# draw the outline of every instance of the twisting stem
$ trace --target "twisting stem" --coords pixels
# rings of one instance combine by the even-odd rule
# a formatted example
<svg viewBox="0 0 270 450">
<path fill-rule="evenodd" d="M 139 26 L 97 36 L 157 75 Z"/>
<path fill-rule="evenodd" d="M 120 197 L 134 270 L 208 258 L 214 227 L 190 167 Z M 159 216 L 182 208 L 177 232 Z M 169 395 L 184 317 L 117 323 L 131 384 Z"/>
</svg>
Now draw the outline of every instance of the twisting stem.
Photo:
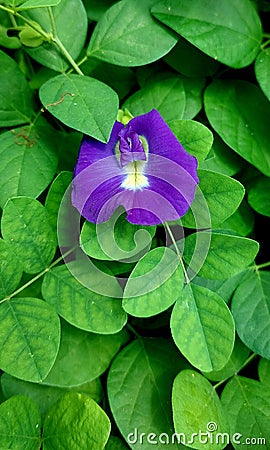
<svg viewBox="0 0 270 450">
<path fill-rule="evenodd" d="M 190 282 L 181 254 L 178 247 L 173 234 L 170 227 L 166 221 L 164 224 L 167 231 L 171 239 L 177 255 L 181 263 L 185 278 L 187 284 L 190 283 Z"/>
</svg>

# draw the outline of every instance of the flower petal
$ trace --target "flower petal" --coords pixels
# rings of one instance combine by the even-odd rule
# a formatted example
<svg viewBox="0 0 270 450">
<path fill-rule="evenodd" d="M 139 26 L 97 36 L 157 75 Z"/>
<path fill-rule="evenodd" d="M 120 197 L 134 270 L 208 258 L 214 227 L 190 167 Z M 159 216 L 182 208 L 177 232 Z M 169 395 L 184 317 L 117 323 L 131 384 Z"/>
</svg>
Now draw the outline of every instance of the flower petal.
<svg viewBox="0 0 270 450">
<path fill-rule="evenodd" d="M 187 153 L 157 110 L 154 109 L 146 114 L 135 117 L 128 123 L 130 130 L 135 131 L 146 138 L 149 148 L 149 153 L 159 155 L 165 157 L 174 161 L 183 167 L 198 183 L 198 179 L 196 171 L 197 167 L 197 162 L 196 158 Z"/>
<path fill-rule="evenodd" d="M 78 160 L 75 169 L 74 174 L 75 176 L 83 170 L 95 162 L 101 159 L 105 158 L 109 156 L 114 155 L 115 149 L 116 144 L 119 138 L 118 135 L 120 131 L 124 128 L 123 124 L 119 122 L 115 122 L 108 143 L 103 143 L 93 138 L 88 137 L 84 137 L 81 145 Z M 117 165 L 117 161 L 115 158 L 115 162 Z"/>
</svg>

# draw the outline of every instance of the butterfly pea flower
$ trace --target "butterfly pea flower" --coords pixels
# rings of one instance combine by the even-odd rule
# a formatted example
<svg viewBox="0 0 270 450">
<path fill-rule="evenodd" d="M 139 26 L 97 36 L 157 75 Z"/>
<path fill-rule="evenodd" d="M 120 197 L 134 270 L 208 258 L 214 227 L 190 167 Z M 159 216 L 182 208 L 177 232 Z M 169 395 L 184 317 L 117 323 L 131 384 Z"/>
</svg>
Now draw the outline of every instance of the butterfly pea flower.
<svg viewBox="0 0 270 450">
<path fill-rule="evenodd" d="M 84 137 L 80 148 L 78 160 L 75 169 L 72 190 L 72 201 L 73 205 L 87 221 L 94 223 L 106 222 L 118 207 L 123 206 L 127 214 L 126 219 L 133 224 L 146 225 L 154 225 L 178 219 L 186 213 L 193 201 L 198 180 L 197 173 L 197 161 L 195 157 L 188 154 L 172 132 L 157 110 L 154 109 L 148 113 L 135 117 L 130 120 L 116 121 L 112 129 L 109 141 L 105 144 L 91 137 Z"/>
</svg>

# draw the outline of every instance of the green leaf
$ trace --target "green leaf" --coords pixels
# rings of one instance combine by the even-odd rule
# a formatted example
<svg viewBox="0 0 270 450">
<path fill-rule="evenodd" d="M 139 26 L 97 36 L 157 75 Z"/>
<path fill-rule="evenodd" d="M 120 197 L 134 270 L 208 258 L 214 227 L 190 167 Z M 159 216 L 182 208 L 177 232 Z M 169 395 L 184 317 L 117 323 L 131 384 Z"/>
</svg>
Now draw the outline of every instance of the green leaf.
<svg viewBox="0 0 270 450">
<path fill-rule="evenodd" d="M 98 23 L 91 37 L 87 52 L 87 56 L 97 58 L 121 66 L 137 66 L 144 65 L 159 59 L 164 55 L 170 51 L 177 41 L 175 34 L 163 27 L 154 20 L 150 13 L 150 9 L 157 0 L 146 0 L 142 2 L 135 2 L 132 0 L 124 0 L 117 3 L 107 10 Z"/>
<path fill-rule="evenodd" d="M 255 58 L 259 50 L 262 38 L 262 28 L 260 19 L 253 4 L 246 0 L 238 0 L 237 3 L 232 0 L 221 0 L 217 2 L 214 0 L 208 0 L 206 5 L 199 0 L 193 0 L 192 3 L 188 0 L 182 0 L 180 3 L 169 0 L 164 0 L 154 5 L 151 11 L 155 17 L 167 25 L 205 53 L 211 57 L 229 66 L 237 69 L 249 65 Z"/>
<path fill-rule="evenodd" d="M 126 67 L 121 67 L 98 60 L 93 58 L 93 59 L 89 58 L 85 63 L 83 63 L 80 67 L 84 74 L 90 76 L 99 80 L 106 84 L 116 91 L 120 99 L 126 97 L 131 90 L 135 87 L 136 83 L 136 79 L 135 74 L 130 68 Z"/>
<path fill-rule="evenodd" d="M 245 448 L 250 449 L 259 448 L 263 450 L 267 450 L 270 437 L 269 427 L 270 405 L 270 391 L 266 389 L 264 384 L 248 378 L 236 376 L 226 385 L 222 393 L 221 400 L 223 408 L 230 426 L 231 441 L 234 448 L 238 449 L 240 444 L 244 444 Z M 252 442 L 246 438 L 252 438 L 257 440 Z M 262 439 L 260 442 L 258 439 Z"/>
<path fill-rule="evenodd" d="M 22 275 L 22 271 L 19 262 L 6 243 L 3 239 L 0 239 L 0 252 L 1 256 L 0 263 L 0 300 L 12 293 L 17 287 L 20 281 Z"/>
<path fill-rule="evenodd" d="M 102 335 L 89 333 L 75 328 L 63 322 L 62 327 L 61 342 L 57 358 L 53 367 L 43 383 L 47 385 L 62 387 L 69 387 L 78 386 L 95 379 L 105 372 L 113 358 L 120 348 L 127 340 L 127 333 L 123 331 L 112 335 Z"/>
<path fill-rule="evenodd" d="M 190 265 L 189 270 L 193 273 L 203 277 L 215 280 L 220 280 L 225 279 L 238 273 L 245 269 L 248 265 L 252 263 L 259 249 L 259 244 L 255 241 L 247 238 L 224 234 L 206 232 L 192 233 L 187 237 L 185 241 L 184 260 Z"/>
<path fill-rule="evenodd" d="M 21 4 L 17 9 L 17 10 L 21 11 L 21 10 L 37 8 L 44 8 L 50 6 L 54 6 L 58 5 L 61 1 L 62 0 L 27 0 L 27 1 Z"/>
<path fill-rule="evenodd" d="M 52 7 L 52 13 L 54 17 L 55 27 L 57 31 L 57 35 L 63 45 L 70 55 L 75 60 L 79 56 L 84 46 L 88 28 L 87 15 L 81 0 L 62 0 L 57 6 Z M 42 65 L 58 72 L 64 72 L 69 66 L 65 57 L 54 42 L 48 42 L 37 48 L 27 48 L 26 51 L 32 58 Z M 39 24 L 45 32 L 52 33 L 50 17 L 47 10 L 37 8 L 33 9 L 32 8 L 23 12 L 23 15 Z M 28 0 L 32 3 L 38 3 L 34 0 Z"/>
<path fill-rule="evenodd" d="M 17 49 L 21 47 L 21 45 L 19 39 L 15 36 L 9 36 L 8 32 L 10 27 L 10 19 L 8 15 L 5 11 L 0 10 L 0 45 L 3 47 L 11 49 Z"/>
<path fill-rule="evenodd" d="M 1 324 L 0 335 L 0 339 L 2 343 L 0 351 L 0 365 L 1 369 L 14 376 L 23 380 L 41 382 L 47 375 L 53 365 L 56 358 L 60 342 L 60 322 L 58 317 L 52 308 L 42 300 L 35 298 L 15 298 L 5 302 L 0 305 L 0 318 Z"/>
<path fill-rule="evenodd" d="M 11 376 L 5 373 L 1 377 L 1 385 L 4 395 L 7 399 L 16 395 L 24 395 L 30 398 L 38 405 L 42 420 L 57 400 L 67 392 L 71 390 L 77 392 L 86 394 L 98 402 L 102 400 L 102 386 L 99 378 L 85 384 L 71 388 L 63 388 L 45 385 L 42 383 L 33 383 L 24 381 Z"/>
<path fill-rule="evenodd" d="M 187 152 L 196 157 L 199 163 L 203 161 L 209 152 L 212 146 L 213 142 L 213 134 L 207 127 L 200 123 L 192 120 L 171 120 L 168 124 L 172 131 L 183 146 Z"/>
<path fill-rule="evenodd" d="M 66 266 L 62 265 L 53 269 L 45 275 L 42 287 L 42 293 L 46 301 L 55 307 L 58 313 L 66 320 L 73 325 L 81 329 L 95 333 L 108 334 L 114 334 L 121 330 L 125 324 L 127 319 L 126 314 L 123 310 L 119 299 L 107 297 L 98 294 L 85 287 L 75 278 L 72 275 Z M 113 277 L 110 277 L 112 285 L 111 290 L 116 292 L 116 288 L 113 285 Z"/>
<path fill-rule="evenodd" d="M 224 221 L 219 227 L 226 230 L 230 230 L 237 235 L 247 236 L 252 232 L 254 225 L 254 216 L 252 211 L 247 202 L 244 199 L 234 214 Z"/>
<path fill-rule="evenodd" d="M 248 347 L 265 358 L 270 359 L 270 337 L 268 332 L 270 324 L 270 273 L 265 271 L 258 271 L 249 275 L 249 277 L 241 282 L 235 292 L 233 297 L 231 310 L 235 320 L 236 329 L 239 336 L 244 343 Z"/>
<path fill-rule="evenodd" d="M 136 450 L 141 449 L 140 436 L 142 432 L 145 437 L 146 448 L 152 448 L 151 444 L 147 445 L 146 437 L 151 433 L 155 433 L 157 442 L 161 432 L 170 436 L 174 435 L 171 410 L 171 389 L 174 378 L 184 364 L 176 348 L 170 343 L 164 339 L 154 338 L 150 339 L 137 339 L 121 351 L 113 361 L 109 372 L 107 385 L 110 407 L 118 428 L 129 445 Z M 166 450 L 183 449 L 183 446 L 167 443 Z"/>
<path fill-rule="evenodd" d="M 0 158 L 1 158 L 0 179 L 0 205 L 2 208 L 8 199 L 15 196 L 28 196 L 37 197 L 41 194 L 51 181 L 56 170 L 57 164 L 57 158 L 55 150 L 55 141 L 59 138 L 59 134 L 44 121 L 39 121 L 37 125 L 29 126 L 6 132 L 1 135 Z"/>
<path fill-rule="evenodd" d="M 185 227 L 194 228 L 207 228 L 211 222 L 211 226 L 217 226 L 229 218 L 236 210 L 240 204 L 244 196 L 244 188 L 241 183 L 225 175 L 205 170 L 198 170 L 198 176 L 200 181 L 191 207 L 181 221 Z"/>
<path fill-rule="evenodd" d="M 233 293 L 240 282 L 244 277 L 249 275 L 249 269 L 247 269 L 234 275 L 227 279 L 219 280 L 213 280 L 200 277 L 196 276 L 192 281 L 193 283 L 211 290 L 217 294 L 228 304 L 231 299 Z"/>
<path fill-rule="evenodd" d="M 270 186 L 270 178 L 259 176 L 254 179 L 248 189 L 248 202 L 253 209 L 260 214 L 270 217 L 270 200 L 269 196 Z"/>
<path fill-rule="evenodd" d="M 26 26 L 20 31 L 19 36 L 20 40 L 23 45 L 29 47 L 33 48 L 38 47 L 44 42 L 44 38 L 40 35 L 40 33 L 31 27 L 30 26 Z M 41 29 L 38 24 L 37 25 L 34 21 L 35 26 L 41 30 Z"/>
<path fill-rule="evenodd" d="M 39 450 L 41 442 L 40 433 L 41 421 L 39 412 L 34 402 L 30 399 L 24 396 L 14 396 L 0 405 L 0 445 L 3 450 L 8 449 L 17 450 L 21 449 L 28 450 Z"/>
<path fill-rule="evenodd" d="M 131 262 L 136 261 L 148 251 L 151 245 L 153 236 L 155 235 L 156 230 L 156 226 L 142 226 L 129 223 L 126 219 L 126 214 L 119 215 L 119 208 L 106 223 L 94 224 L 86 221 L 82 228 L 80 239 L 83 250 L 88 255 L 96 259 L 107 260 L 126 260 L 126 262 Z"/>
<path fill-rule="evenodd" d="M 41 87 L 39 92 L 40 98 L 45 108 L 49 110 L 51 114 L 70 127 L 89 135 L 105 143 L 109 138 L 111 130 L 117 115 L 118 107 L 118 98 L 115 92 L 105 84 L 92 78 L 73 74 L 67 75 L 62 74 L 49 80 Z"/>
<path fill-rule="evenodd" d="M 270 387 L 270 376 L 269 378 L 270 371 L 270 361 L 263 358 L 261 358 L 258 365 L 258 372 L 259 378 L 262 383 L 268 385 L 266 386 Z"/>
<path fill-rule="evenodd" d="M 66 171 L 62 171 L 64 172 L 60 172 L 51 185 L 46 198 L 45 205 L 47 211 L 49 216 L 49 221 L 53 229 L 57 229 L 58 210 L 62 200 L 64 194 L 66 190 L 72 181 L 73 173 Z"/>
<path fill-rule="evenodd" d="M 22 124 L 30 122 L 33 112 L 34 107 L 33 98 L 33 94 L 24 76 L 15 61 L 3 52 L 0 49 L 0 76 L 1 80 L 0 89 L 0 126 L 5 127 Z M 10 94 L 12 91 L 12 97 Z"/>
<path fill-rule="evenodd" d="M 270 104 L 258 87 L 246 81 L 234 80 L 219 80 L 214 82 L 206 89 L 204 98 L 205 104 L 205 109 L 208 119 L 215 130 L 228 145 L 237 153 L 268 177 L 270 174 L 270 154 L 269 149 L 270 131 L 268 119 L 270 112 Z M 254 105 L 260 105 L 260 108 L 254 108 Z"/>
<path fill-rule="evenodd" d="M 203 372 L 203 375 L 212 381 L 223 381 L 237 374 L 241 369 L 249 356 L 250 350 L 242 343 L 240 339 L 236 337 L 234 348 L 229 360 L 223 368 L 219 370 L 215 370 L 210 372 Z"/>
<path fill-rule="evenodd" d="M 1 223 L 2 233 L 3 237 L 9 245 L 10 249 L 14 252 L 20 262 L 21 266 L 26 273 L 36 273 L 41 271 L 49 265 L 55 253 L 56 245 L 56 240 L 48 220 L 48 215 L 46 210 L 37 200 L 27 197 L 16 197 L 8 200 L 4 208 Z"/>
<path fill-rule="evenodd" d="M 203 371 L 207 371 L 218 370 L 224 367 L 228 361 L 232 352 L 234 343 L 234 324 L 232 316 L 229 309 L 222 299 L 217 294 L 210 290 L 194 284 L 188 284 L 183 290 L 176 302 L 171 317 L 171 330 L 174 341 L 181 352 L 188 360 L 192 365 Z"/>
<path fill-rule="evenodd" d="M 188 79 L 180 75 L 178 75 L 155 81 L 149 83 L 126 100 L 122 108 L 126 108 L 135 116 L 140 115 L 148 112 L 153 109 L 157 109 L 166 121 L 177 119 L 191 119 L 200 111 L 202 104 L 201 94 L 204 86 L 204 80 L 200 79 Z"/>
<path fill-rule="evenodd" d="M 263 92 L 270 101 L 270 90 L 269 86 L 270 68 L 270 48 L 265 48 L 267 49 L 262 50 L 258 55 L 255 62 L 255 74 L 258 82 Z"/>
<path fill-rule="evenodd" d="M 175 70 L 181 73 L 186 76 L 191 78 L 198 77 L 212 76 L 216 72 L 220 65 L 219 63 L 202 52 L 196 47 L 191 44 L 186 40 L 181 37 L 178 42 L 168 54 L 164 58 L 165 62 L 171 66 Z"/>
<path fill-rule="evenodd" d="M 118 0 L 84 0 L 85 7 L 88 15 L 88 18 L 92 21 L 98 21 L 109 7 Z"/>
<path fill-rule="evenodd" d="M 119 438 L 114 436 L 110 436 L 110 437 L 105 447 L 105 450 L 127 450 L 128 448 Z"/>
<path fill-rule="evenodd" d="M 228 176 L 232 176 L 236 174 L 240 169 L 243 164 L 243 160 L 228 146 L 225 143 L 217 134 L 215 134 L 212 148 L 208 155 L 208 158 L 201 163 L 200 167 L 201 169 L 212 170 L 210 171 L 221 173 Z"/>
<path fill-rule="evenodd" d="M 183 271 L 178 257 L 171 249 L 164 247 L 157 247 L 141 258 L 133 270 L 126 284 L 123 296 L 123 307 L 126 312 L 137 317 L 149 317 L 159 313 L 169 308 L 174 303 L 181 293 L 183 286 Z"/>
<path fill-rule="evenodd" d="M 109 437 L 111 427 L 109 418 L 96 402 L 87 395 L 78 393 L 66 393 L 52 408 L 45 419 L 43 435 L 43 450 L 49 450 L 53 449 L 64 450 L 70 449 L 75 450 L 103 450 L 106 443 Z"/>
<path fill-rule="evenodd" d="M 227 423 L 223 413 L 220 401 L 214 387 L 200 374 L 191 370 L 183 370 L 178 374 L 173 383 L 172 398 L 173 419 L 175 431 L 183 440 L 182 442 L 192 448 L 205 450 L 205 444 L 212 449 L 221 449 L 225 447 L 226 443 L 221 444 L 218 437 L 218 433 L 223 433 L 227 431 Z M 209 437 L 211 431 L 211 439 Z"/>
</svg>

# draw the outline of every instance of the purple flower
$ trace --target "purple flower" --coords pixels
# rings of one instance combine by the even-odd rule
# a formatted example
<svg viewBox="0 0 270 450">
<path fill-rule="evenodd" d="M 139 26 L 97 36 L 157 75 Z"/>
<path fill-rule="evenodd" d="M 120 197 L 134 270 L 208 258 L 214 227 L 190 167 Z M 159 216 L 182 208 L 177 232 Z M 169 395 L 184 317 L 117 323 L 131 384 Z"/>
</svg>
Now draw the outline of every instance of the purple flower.
<svg viewBox="0 0 270 450">
<path fill-rule="evenodd" d="M 185 214 L 194 198 L 196 187 L 198 183 L 196 158 L 188 154 L 172 132 L 156 109 L 148 113 L 131 119 L 126 126 L 122 122 L 115 121 L 108 143 L 103 143 L 93 138 L 85 137 L 82 142 L 73 180 L 72 203 L 89 222 L 99 223 L 107 221 L 116 209 L 121 205 L 126 209 L 128 222 L 143 225 L 155 225 L 167 221 L 176 220 Z"/>
</svg>

